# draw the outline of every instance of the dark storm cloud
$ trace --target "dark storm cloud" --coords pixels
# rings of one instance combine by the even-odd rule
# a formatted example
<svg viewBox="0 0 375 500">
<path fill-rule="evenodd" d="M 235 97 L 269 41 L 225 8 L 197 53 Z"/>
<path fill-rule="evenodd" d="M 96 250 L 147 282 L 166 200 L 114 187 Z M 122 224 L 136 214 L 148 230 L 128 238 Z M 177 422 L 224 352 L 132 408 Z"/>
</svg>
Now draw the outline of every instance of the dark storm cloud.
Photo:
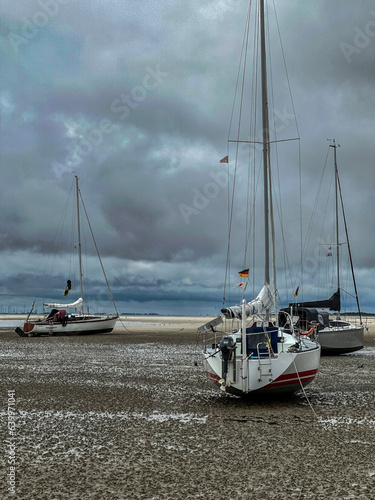
<svg viewBox="0 0 375 500">
<path fill-rule="evenodd" d="M 123 300 L 151 303 L 185 296 L 187 301 L 209 300 L 222 285 L 228 227 L 226 166 L 217 163 L 227 152 L 226 140 L 247 7 L 246 0 L 172 1 L 49 2 L 56 10 L 42 9 L 47 2 L 19 1 L 3 1 L 1 41 L 2 56 L 1 117 L 1 165 L 2 169 L 0 243 L 7 269 L 3 271 L 3 295 L 16 293 L 14 284 L 33 292 L 27 272 L 41 272 L 43 256 L 53 248 L 52 237 L 72 181 L 72 169 L 79 175 L 82 191 L 99 247 L 109 264 L 111 277 L 128 274 L 117 290 Z M 374 266 L 372 235 L 367 232 L 372 227 L 374 171 L 373 150 L 375 16 L 373 2 L 364 0 L 360 3 L 342 0 L 303 2 L 278 1 L 277 10 L 301 140 L 302 177 L 304 213 L 308 220 L 327 151 L 326 139 L 335 137 L 341 145 L 338 157 L 353 250 L 366 295 L 370 294 L 366 278 Z M 298 202 L 298 159 L 285 149 L 286 159 L 279 165 L 287 202 Z M 283 138 L 296 137 L 292 106 L 276 100 L 278 127 Z M 287 234 L 293 260 L 298 260 L 298 211 L 286 205 Z M 232 251 L 235 269 L 242 264 L 243 241 L 234 229 Z M 243 224 L 245 207 L 237 205 L 234 221 Z M 275 98 L 285 97 L 279 80 L 275 80 Z M 277 71 L 283 67 L 282 57 L 275 52 L 273 58 Z M 9 251 L 22 260 L 22 275 L 15 258 L 10 259 Z M 26 251 L 30 256 L 30 270 L 24 269 Z M 60 249 L 61 253 L 68 247 L 65 241 Z"/>
</svg>

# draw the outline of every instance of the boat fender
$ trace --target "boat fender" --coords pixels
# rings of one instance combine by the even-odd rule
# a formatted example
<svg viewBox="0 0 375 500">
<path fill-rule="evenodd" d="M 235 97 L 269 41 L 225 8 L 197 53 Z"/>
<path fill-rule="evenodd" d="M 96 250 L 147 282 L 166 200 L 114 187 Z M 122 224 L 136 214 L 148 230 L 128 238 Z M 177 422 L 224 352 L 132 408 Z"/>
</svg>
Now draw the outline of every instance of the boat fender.
<svg viewBox="0 0 375 500">
<path fill-rule="evenodd" d="M 306 336 L 312 333 L 314 329 L 313 326 L 309 331 L 305 332 L 300 332 L 299 331 L 300 335 Z"/>
<path fill-rule="evenodd" d="M 19 327 L 17 327 L 16 326 L 15 331 L 20 337 L 25 337 L 29 336 Z"/>
</svg>

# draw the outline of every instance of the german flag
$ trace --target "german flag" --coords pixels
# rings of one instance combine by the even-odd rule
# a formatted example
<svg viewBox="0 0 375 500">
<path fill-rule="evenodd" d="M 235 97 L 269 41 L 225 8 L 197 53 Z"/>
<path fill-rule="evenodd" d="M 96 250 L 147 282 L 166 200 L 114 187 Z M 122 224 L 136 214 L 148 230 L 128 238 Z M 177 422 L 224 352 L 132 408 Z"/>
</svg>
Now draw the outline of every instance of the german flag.
<svg viewBox="0 0 375 500">
<path fill-rule="evenodd" d="M 241 271 L 237 274 L 241 277 L 243 277 L 248 278 L 249 276 L 249 269 L 246 269 Z"/>
</svg>

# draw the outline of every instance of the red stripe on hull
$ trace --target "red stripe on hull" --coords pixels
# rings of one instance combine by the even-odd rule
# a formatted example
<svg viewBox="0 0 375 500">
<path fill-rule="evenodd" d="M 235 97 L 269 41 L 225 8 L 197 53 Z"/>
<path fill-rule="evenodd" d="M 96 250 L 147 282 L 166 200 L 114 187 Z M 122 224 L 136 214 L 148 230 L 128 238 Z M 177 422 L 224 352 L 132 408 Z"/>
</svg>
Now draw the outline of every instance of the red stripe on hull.
<svg viewBox="0 0 375 500">
<path fill-rule="evenodd" d="M 295 379 L 287 381 L 281 382 L 273 382 L 268 385 L 264 387 L 264 389 L 280 387 L 285 386 L 293 386 L 300 385 L 301 382 L 303 386 L 310 382 L 314 380 L 315 376 L 310 376 L 312 377 L 306 378 L 300 377 L 300 379 Z"/>
<path fill-rule="evenodd" d="M 298 375 L 300 379 L 301 378 L 308 376 L 314 375 L 315 376 L 318 370 L 319 369 L 316 369 L 312 370 L 308 370 L 298 373 L 284 374 L 279 376 L 275 381 L 281 381 L 287 379 L 298 378 Z"/>
<path fill-rule="evenodd" d="M 279 377 L 269 384 L 262 388 L 263 389 L 275 388 L 279 387 L 292 386 L 301 385 L 299 384 L 305 385 L 313 381 L 319 369 L 309 370 L 298 373 L 300 374 L 295 373 L 289 374 L 284 374 Z"/>
<path fill-rule="evenodd" d="M 298 373 L 300 374 L 294 373 L 281 375 L 276 379 L 270 383 L 256 390 L 260 390 L 269 389 L 288 386 L 295 386 L 300 384 L 305 385 L 313 381 L 319 369 L 309 370 Z M 220 378 L 218 375 L 206 371 L 208 378 L 213 382 L 217 384 L 219 383 Z"/>
<path fill-rule="evenodd" d="M 219 383 L 220 377 L 217 375 L 213 373 L 207 372 L 206 370 L 206 374 L 211 381 L 215 383 Z"/>
</svg>

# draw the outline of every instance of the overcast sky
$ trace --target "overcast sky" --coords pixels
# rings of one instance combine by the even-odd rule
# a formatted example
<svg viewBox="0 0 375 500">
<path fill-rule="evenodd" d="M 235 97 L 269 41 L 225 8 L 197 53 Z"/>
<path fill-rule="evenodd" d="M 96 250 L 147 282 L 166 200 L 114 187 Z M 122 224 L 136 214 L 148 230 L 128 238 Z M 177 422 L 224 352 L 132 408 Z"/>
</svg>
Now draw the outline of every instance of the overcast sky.
<svg viewBox="0 0 375 500">
<path fill-rule="evenodd" d="M 119 311 L 189 314 L 217 314 L 222 304 L 227 244 L 227 167 L 218 161 L 227 154 L 227 136 L 249 0 L 126 0 L 1 0 L 0 160 L 1 164 L 0 290 L 2 307 L 29 307 L 33 301 L 58 300 L 70 275 L 62 255 L 54 263 L 50 286 L 45 281 L 46 263 L 75 172 L 79 177 L 81 190 Z M 375 252 L 374 217 L 375 6 L 372 0 L 277 0 L 277 14 L 299 128 L 304 209 L 307 222 L 328 150 L 328 137 L 339 141 L 338 160 L 362 310 L 373 311 Z M 281 189 L 299 203 L 297 168 L 287 161 L 281 176 Z M 243 263 L 240 250 L 233 248 L 229 279 L 234 302 L 238 300 L 234 286 Z M 297 137 L 288 117 L 293 110 L 280 103 L 278 118 L 286 138 Z M 299 231 L 299 209 L 288 213 L 288 233 Z M 90 286 L 103 308 L 98 276 L 94 270 Z M 291 278 L 290 291 L 301 282 L 297 276 Z M 318 234 L 312 236 L 316 261 L 318 240 Z M 240 207 L 234 218 L 239 223 L 244 216 Z M 298 259 L 298 252 L 291 251 L 289 259 Z M 282 59 L 274 57 L 277 70 Z M 78 289 L 69 293 L 75 301 Z"/>
</svg>

